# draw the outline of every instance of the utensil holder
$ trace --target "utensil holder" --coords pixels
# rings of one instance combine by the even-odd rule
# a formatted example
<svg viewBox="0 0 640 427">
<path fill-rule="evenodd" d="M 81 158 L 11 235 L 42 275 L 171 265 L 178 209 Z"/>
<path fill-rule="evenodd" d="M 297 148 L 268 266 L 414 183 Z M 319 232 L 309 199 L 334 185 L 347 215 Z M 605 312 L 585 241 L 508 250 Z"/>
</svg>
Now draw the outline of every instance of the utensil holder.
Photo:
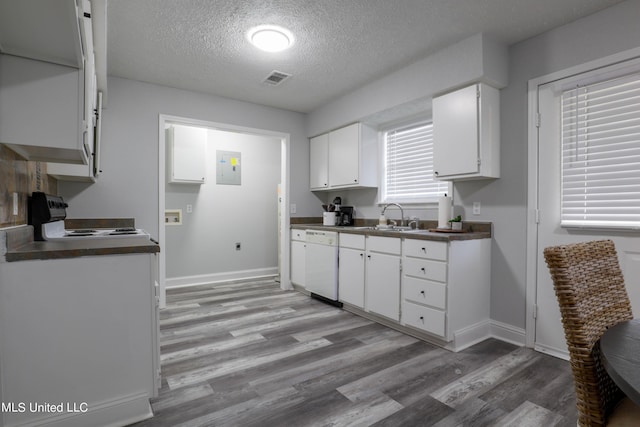
<svg viewBox="0 0 640 427">
<path fill-rule="evenodd" d="M 336 224 L 336 212 L 323 212 L 323 225 L 328 226 L 335 226 Z"/>
</svg>

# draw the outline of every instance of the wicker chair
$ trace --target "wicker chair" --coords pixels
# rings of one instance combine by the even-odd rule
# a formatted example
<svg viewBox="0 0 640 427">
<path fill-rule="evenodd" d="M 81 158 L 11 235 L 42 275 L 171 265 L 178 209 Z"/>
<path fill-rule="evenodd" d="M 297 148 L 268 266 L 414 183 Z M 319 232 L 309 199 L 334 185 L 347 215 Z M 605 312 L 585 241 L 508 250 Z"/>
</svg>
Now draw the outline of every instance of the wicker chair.
<svg viewBox="0 0 640 427">
<path fill-rule="evenodd" d="M 544 255 L 554 283 L 555 292 L 559 303 L 565 335 L 570 355 L 570 361 L 575 383 L 578 413 L 578 425 L 582 427 L 612 425 L 615 419 L 617 425 L 640 425 L 640 408 L 630 402 L 607 374 L 600 360 L 599 340 L 606 329 L 622 321 L 632 319 L 632 311 L 614 244 L 611 240 L 604 240 L 545 248 Z"/>
</svg>

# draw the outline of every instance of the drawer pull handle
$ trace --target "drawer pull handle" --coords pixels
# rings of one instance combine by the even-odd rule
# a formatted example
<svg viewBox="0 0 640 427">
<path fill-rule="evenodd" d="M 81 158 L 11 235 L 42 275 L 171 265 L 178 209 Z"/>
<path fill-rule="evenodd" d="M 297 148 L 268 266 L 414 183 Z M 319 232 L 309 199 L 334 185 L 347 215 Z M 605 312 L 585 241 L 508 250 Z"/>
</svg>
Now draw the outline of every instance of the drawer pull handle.
<svg viewBox="0 0 640 427">
<path fill-rule="evenodd" d="M 424 273 L 426 273 L 426 269 L 423 267 L 422 266 L 421 271 Z"/>
<path fill-rule="evenodd" d="M 424 323 L 424 317 L 422 316 L 421 315 L 419 319 Z"/>
<path fill-rule="evenodd" d="M 423 289 L 420 293 L 424 296 L 426 296 L 425 292 Z"/>
<path fill-rule="evenodd" d="M 423 247 L 420 249 L 425 253 L 426 253 L 426 249 L 427 248 Z"/>
</svg>

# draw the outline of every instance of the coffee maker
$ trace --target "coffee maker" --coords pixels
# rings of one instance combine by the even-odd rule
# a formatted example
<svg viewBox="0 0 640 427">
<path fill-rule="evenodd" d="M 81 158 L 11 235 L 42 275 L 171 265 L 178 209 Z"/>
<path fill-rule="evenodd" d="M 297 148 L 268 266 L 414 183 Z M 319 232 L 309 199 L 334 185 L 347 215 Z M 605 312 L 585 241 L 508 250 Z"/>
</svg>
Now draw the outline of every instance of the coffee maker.
<svg viewBox="0 0 640 427">
<path fill-rule="evenodd" d="M 338 215 L 338 225 L 343 226 L 354 226 L 354 208 L 351 206 L 341 206 Z"/>
</svg>

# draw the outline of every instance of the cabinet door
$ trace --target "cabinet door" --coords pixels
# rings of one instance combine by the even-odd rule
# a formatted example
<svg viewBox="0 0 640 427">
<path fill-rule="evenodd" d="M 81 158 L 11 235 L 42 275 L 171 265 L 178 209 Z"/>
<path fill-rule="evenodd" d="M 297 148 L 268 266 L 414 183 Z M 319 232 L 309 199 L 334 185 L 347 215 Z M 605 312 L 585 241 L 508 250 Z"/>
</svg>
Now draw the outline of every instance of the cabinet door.
<svg viewBox="0 0 640 427">
<path fill-rule="evenodd" d="M 291 282 L 301 286 L 305 286 L 305 242 L 299 241 L 291 241 L 291 261 L 290 265 L 291 271 Z"/>
<path fill-rule="evenodd" d="M 67 163 L 88 164 L 89 147 L 84 145 L 85 130 L 82 125 L 83 121 L 84 73 L 79 69 L 7 55 L 0 54 L 0 136 L 0 140 L 26 159 L 40 161 L 58 161 Z"/>
<path fill-rule="evenodd" d="M 449 176 L 475 174 L 479 173 L 479 142 L 478 85 L 474 85 L 434 98 L 433 103 L 434 162 L 434 174 L 440 178 Z"/>
<path fill-rule="evenodd" d="M 367 253 L 366 266 L 366 301 L 365 310 L 378 314 L 399 322 L 400 288 L 400 257 L 391 255 L 376 253 Z"/>
<path fill-rule="evenodd" d="M 364 308 L 365 262 L 364 263 L 365 252 L 361 250 L 346 248 L 340 248 L 339 259 L 339 300 L 351 304 L 360 308 Z"/>
<path fill-rule="evenodd" d="M 329 187 L 352 186 L 359 183 L 360 140 L 360 124 L 356 123 L 336 130 L 329 133 Z"/>
<path fill-rule="evenodd" d="M 171 149 L 171 160 L 170 183 L 191 183 L 200 184 L 205 182 L 206 178 L 206 161 L 207 129 L 195 127 L 177 125 L 173 125 L 169 130 Z"/>
<path fill-rule="evenodd" d="M 310 139 L 310 187 L 312 190 L 317 189 L 325 189 L 329 187 L 328 170 L 329 134 L 323 134 Z"/>
</svg>

